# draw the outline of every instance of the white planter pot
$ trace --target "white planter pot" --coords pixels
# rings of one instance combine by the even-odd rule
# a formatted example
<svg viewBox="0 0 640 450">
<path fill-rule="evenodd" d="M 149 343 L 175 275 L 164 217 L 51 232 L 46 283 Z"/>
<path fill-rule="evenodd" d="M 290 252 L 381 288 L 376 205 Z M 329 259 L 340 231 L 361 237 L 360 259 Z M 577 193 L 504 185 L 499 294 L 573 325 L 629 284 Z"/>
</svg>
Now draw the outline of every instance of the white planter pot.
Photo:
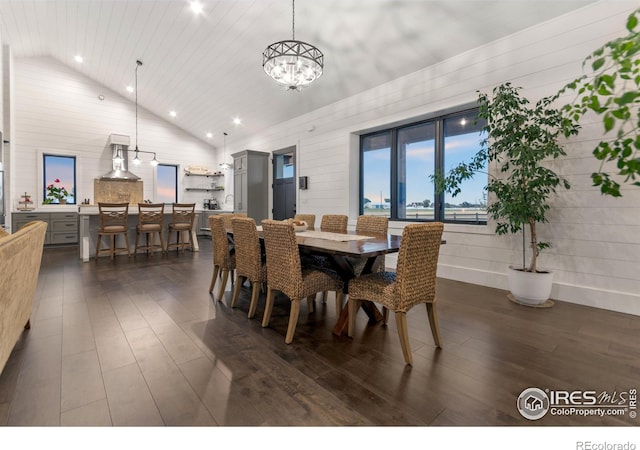
<svg viewBox="0 0 640 450">
<path fill-rule="evenodd" d="M 508 280 L 509 288 L 512 294 L 518 302 L 529 305 L 536 306 L 543 304 L 549 299 L 551 293 L 553 278 L 553 272 L 534 273 L 516 269 L 512 266 L 509 266 L 508 273 Z"/>
</svg>

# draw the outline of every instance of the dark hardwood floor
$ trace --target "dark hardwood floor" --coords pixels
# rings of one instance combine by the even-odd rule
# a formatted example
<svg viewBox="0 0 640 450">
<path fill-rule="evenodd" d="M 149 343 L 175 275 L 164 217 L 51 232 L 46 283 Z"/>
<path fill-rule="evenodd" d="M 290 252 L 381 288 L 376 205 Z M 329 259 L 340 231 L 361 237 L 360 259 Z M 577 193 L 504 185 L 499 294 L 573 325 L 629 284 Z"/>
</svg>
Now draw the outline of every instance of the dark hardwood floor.
<svg viewBox="0 0 640 450">
<path fill-rule="evenodd" d="M 228 289 L 223 302 L 213 301 L 208 291 L 212 268 L 211 240 L 200 240 L 201 252 L 137 257 L 81 263 L 75 247 L 45 249 L 30 329 L 23 334 L 0 378 L 0 424 L 11 426 L 235 426 L 364 426 L 383 425 L 440 426 L 639 425 L 638 419 L 615 417 L 546 416 L 536 422 L 523 419 L 516 407 L 516 398 L 525 389 L 621 391 L 640 387 L 640 317 L 559 302 L 551 309 L 532 309 L 509 302 L 504 291 L 441 279 L 438 285 L 438 310 L 444 348 L 434 348 L 425 308 L 415 307 L 408 315 L 410 340 L 415 366 L 405 367 L 393 317 L 388 326 L 368 323 L 366 315 L 360 311 L 355 339 L 334 336 L 331 332 L 336 320 L 333 297 L 325 304 L 316 299 L 316 312 L 309 314 L 304 302 L 293 344 L 284 343 L 290 301 L 278 296 L 269 328 L 260 327 L 265 298 L 262 296 L 255 319 L 246 319 L 251 290 L 245 286 L 237 308 L 229 308 L 231 293 Z"/>
</svg>

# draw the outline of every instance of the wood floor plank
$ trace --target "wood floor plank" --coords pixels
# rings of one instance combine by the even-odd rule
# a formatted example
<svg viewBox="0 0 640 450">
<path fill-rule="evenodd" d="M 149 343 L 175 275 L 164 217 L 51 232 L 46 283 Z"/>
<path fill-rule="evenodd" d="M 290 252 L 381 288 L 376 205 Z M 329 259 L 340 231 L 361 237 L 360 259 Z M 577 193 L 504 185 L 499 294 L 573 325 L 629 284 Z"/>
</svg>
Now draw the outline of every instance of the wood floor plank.
<svg viewBox="0 0 640 450">
<path fill-rule="evenodd" d="M 318 297 L 311 313 L 304 302 L 292 345 L 284 344 L 291 302 L 281 294 L 276 297 L 270 325 L 263 329 L 264 294 L 260 298 L 254 320 L 247 317 L 251 289 L 242 286 L 236 309 L 229 307 L 232 284 L 228 283 L 222 303 L 208 293 L 212 267 L 211 241 L 203 240 L 199 252 L 175 253 L 82 263 L 75 247 L 45 248 L 30 330 L 23 334 L 0 377 L 0 425 L 75 426 L 421 426 L 639 426 L 639 420 L 628 417 L 547 416 L 532 422 L 521 416 L 516 407 L 517 396 L 526 388 L 609 391 L 636 388 L 640 373 L 640 317 L 561 302 L 546 310 L 523 307 L 507 300 L 506 291 L 438 278 L 437 306 L 444 347 L 436 350 L 424 307 L 413 308 L 406 315 L 414 365 L 405 366 L 394 320 L 387 325 L 370 322 L 362 312 L 357 316 L 355 337 L 336 336 L 331 333 L 337 319 L 332 294 L 326 304 Z"/>
</svg>

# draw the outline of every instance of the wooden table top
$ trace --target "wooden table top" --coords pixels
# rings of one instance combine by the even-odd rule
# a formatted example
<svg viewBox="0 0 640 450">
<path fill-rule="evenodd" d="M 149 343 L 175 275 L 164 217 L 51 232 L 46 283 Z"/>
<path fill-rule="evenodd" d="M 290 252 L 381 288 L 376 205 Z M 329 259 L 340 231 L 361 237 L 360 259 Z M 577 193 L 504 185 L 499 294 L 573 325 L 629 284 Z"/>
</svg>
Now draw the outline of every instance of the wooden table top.
<svg viewBox="0 0 640 450">
<path fill-rule="evenodd" d="M 371 257 L 391 253 L 398 252 L 400 247 L 401 236 L 393 235 L 380 236 L 359 240 L 339 241 L 307 236 L 303 233 L 296 233 L 298 245 L 314 252 L 319 253 L 357 257 Z M 347 234 L 355 235 L 355 232 L 348 232 Z"/>
</svg>

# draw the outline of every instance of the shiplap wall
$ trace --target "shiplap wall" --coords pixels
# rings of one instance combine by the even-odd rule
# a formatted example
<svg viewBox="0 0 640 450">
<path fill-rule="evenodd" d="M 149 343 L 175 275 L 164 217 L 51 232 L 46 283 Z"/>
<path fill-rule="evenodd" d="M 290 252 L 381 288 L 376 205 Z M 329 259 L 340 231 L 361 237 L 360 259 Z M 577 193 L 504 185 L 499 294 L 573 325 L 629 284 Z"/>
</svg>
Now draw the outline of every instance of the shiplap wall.
<svg viewBox="0 0 640 450">
<path fill-rule="evenodd" d="M 79 202 L 85 198 L 94 199 L 93 188 L 94 180 L 112 169 L 112 151 L 108 144 L 110 133 L 130 136 L 131 148 L 135 147 L 135 112 L 134 93 L 130 98 L 110 90 L 49 57 L 14 58 L 15 101 L 13 150 L 14 156 L 11 209 L 15 211 L 20 193 L 29 192 L 41 203 L 41 193 L 38 187 L 38 151 L 77 155 L 77 197 Z M 201 208 L 203 198 L 212 196 L 202 192 L 186 192 L 183 188 L 204 183 L 207 178 L 184 177 L 182 169 L 189 165 L 202 165 L 217 170 L 218 150 L 138 106 L 138 145 L 141 150 L 156 152 L 160 163 L 179 165 L 179 201 L 194 202 Z M 155 169 L 148 163 L 153 155 L 141 154 L 142 164 L 137 167 L 130 162 L 134 155 L 130 152 L 129 170 L 143 179 L 144 198 L 154 201 L 155 183 Z M 144 87 L 139 84 L 139 97 L 144 95 Z M 106 97 L 102 101 L 97 97 L 101 94 Z"/>
<path fill-rule="evenodd" d="M 584 57 L 608 40 L 623 34 L 627 15 L 637 6 L 630 2 L 600 2 L 494 42 L 269 129 L 246 140 L 228 143 L 232 152 L 247 148 L 267 152 L 297 144 L 297 175 L 309 177 L 309 190 L 298 191 L 297 212 L 317 214 L 338 213 L 349 214 L 352 227 L 358 214 L 358 134 L 392 124 L 426 117 L 477 100 L 476 90 L 488 92 L 496 85 L 508 80 L 524 88 L 523 93 L 531 100 L 556 93 L 563 85 L 581 74 L 581 64 Z M 590 155 L 602 132 L 597 119 L 584 121 L 581 135 L 567 142 L 568 157 L 550 163 L 572 183 L 572 189 L 558 194 L 553 200 L 549 224 L 539 227 L 540 238 L 552 242 L 553 247 L 541 255 L 540 266 L 555 271 L 555 279 L 552 298 L 640 315 L 640 188 L 626 187 L 622 199 L 605 198 L 591 184 L 589 174 L 600 164 Z M 438 276 L 507 289 L 505 267 L 520 262 L 521 238 L 511 236 L 494 236 L 492 223 L 485 227 L 447 224 L 439 261 Z M 393 232 L 400 233 L 403 223 L 392 223 Z M 572 98 L 568 95 L 560 100 L 567 103 Z M 305 96 L 304 92 L 282 94 Z M 325 70 L 332 70 L 328 62 Z"/>
</svg>

